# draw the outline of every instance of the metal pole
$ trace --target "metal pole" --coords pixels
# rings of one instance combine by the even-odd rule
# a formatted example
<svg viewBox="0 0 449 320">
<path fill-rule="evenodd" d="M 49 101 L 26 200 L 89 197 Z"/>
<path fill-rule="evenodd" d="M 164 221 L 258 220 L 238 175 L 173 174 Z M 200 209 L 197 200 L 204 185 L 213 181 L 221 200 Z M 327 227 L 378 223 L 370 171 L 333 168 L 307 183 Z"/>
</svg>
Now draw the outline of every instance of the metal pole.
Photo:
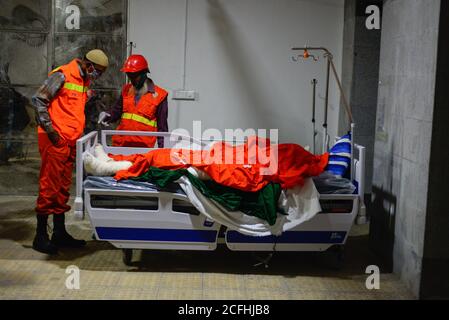
<svg viewBox="0 0 449 320">
<path fill-rule="evenodd" d="M 354 161 L 354 134 L 355 124 L 353 123 L 350 124 L 351 130 L 351 153 L 350 151 L 351 158 L 350 173 L 350 177 L 351 181 L 354 181 L 355 166 Z M 360 185 L 359 188 L 361 187 Z"/>
<path fill-rule="evenodd" d="M 327 126 L 328 126 L 327 122 L 328 114 L 329 92 L 330 78 L 330 68 L 331 64 L 330 61 L 331 57 L 327 56 L 328 61 L 327 65 L 326 80 L 326 89 L 325 100 L 324 121 L 323 126 L 324 130 L 323 139 L 323 147 L 322 151 L 323 153 L 327 151 L 328 135 L 328 130 Z"/>
<path fill-rule="evenodd" d="M 131 40 L 129 43 L 129 52 L 128 57 L 132 55 L 133 47 L 135 47 L 134 43 Z M 130 84 L 129 83 L 131 82 L 129 78 L 127 76 L 126 81 L 126 83 Z"/>
<path fill-rule="evenodd" d="M 129 43 L 129 48 L 130 46 L 129 51 L 129 55 L 127 56 L 131 56 L 132 54 L 133 47 L 134 45 L 132 41 Z"/>
<path fill-rule="evenodd" d="M 350 123 L 354 123 L 352 113 L 342 87 L 341 82 L 339 78 L 335 69 L 335 67 L 332 60 L 332 55 L 329 50 L 323 47 L 293 47 L 292 50 L 295 51 L 301 51 L 305 50 L 312 51 L 324 51 L 324 55 L 330 60 L 332 70 L 338 85 L 339 90 L 342 97 L 343 101 L 349 120 Z"/>
<path fill-rule="evenodd" d="M 350 123 L 353 123 L 353 118 L 352 113 L 350 107 L 343 90 L 340 80 L 338 76 L 334 65 L 332 59 L 330 60 L 331 64 L 332 70 L 341 94 L 344 104 L 349 120 Z"/>
<path fill-rule="evenodd" d="M 316 90 L 317 80 L 315 79 L 312 80 L 313 92 L 313 96 L 312 111 L 312 115 L 313 133 L 313 154 L 316 154 L 316 122 L 315 118 L 316 106 Z"/>
</svg>

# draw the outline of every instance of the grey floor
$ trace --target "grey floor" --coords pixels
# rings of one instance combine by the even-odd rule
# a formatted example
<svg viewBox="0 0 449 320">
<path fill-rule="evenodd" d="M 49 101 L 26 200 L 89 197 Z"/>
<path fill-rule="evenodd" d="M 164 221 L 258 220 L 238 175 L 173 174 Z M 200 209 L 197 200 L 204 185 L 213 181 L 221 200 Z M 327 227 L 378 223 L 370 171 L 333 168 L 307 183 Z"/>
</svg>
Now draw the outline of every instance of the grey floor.
<svg viewBox="0 0 449 320">
<path fill-rule="evenodd" d="M 340 269 L 334 269 L 334 256 L 330 254 L 296 253 L 276 252 L 267 267 L 255 265 L 266 255 L 243 252 L 232 252 L 223 246 L 212 252 L 170 251 L 146 251 L 136 250 L 132 265 L 127 267 L 122 261 L 122 252 L 106 242 L 91 240 L 92 231 L 88 220 L 75 222 L 69 213 L 67 221 L 69 231 L 75 236 L 89 241 L 87 247 L 80 250 L 61 250 L 59 255 L 50 257 L 34 251 L 31 247 L 35 227 L 34 206 L 35 196 L 0 196 L 0 299 L 200 299 L 260 299 L 269 300 L 282 299 L 286 300 L 315 299 L 414 299 L 395 274 L 383 272 L 381 263 L 368 247 L 368 225 L 354 226 L 345 249 L 345 258 Z M 380 265 L 380 290 L 368 290 L 365 285 L 366 277 L 365 270 L 368 265 Z M 80 290 L 71 290 L 66 287 L 66 281 L 69 274 L 65 272 L 70 265 L 80 269 Z"/>
</svg>

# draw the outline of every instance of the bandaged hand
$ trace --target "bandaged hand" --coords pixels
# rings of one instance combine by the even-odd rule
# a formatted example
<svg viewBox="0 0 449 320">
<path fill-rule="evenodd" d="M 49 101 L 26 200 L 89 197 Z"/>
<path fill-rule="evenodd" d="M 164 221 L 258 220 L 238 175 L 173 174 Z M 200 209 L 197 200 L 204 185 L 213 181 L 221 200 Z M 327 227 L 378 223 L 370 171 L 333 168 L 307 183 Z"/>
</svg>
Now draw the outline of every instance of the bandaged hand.
<svg viewBox="0 0 449 320">
<path fill-rule="evenodd" d="M 84 167 L 87 173 L 97 176 L 111 176 L 115 175 L 118 171 L 123 170 L 127 170 L 132 166 L 132 162 L 126 161 L 115 161 L 111 158 L 108 162 L 88 152 L 84 152 L 83 157 Z"/>
</svg>

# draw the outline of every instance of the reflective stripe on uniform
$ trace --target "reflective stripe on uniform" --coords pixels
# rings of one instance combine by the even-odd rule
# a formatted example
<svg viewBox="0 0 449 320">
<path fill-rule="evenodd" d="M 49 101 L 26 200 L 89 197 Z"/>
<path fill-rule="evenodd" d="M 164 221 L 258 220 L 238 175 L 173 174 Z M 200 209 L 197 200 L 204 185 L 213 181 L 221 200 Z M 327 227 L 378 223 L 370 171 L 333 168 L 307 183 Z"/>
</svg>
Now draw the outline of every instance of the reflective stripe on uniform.
<svg viewBox="0 0 449 320">
<path fill-rule="evenodd" d="M 83 87 L 85 86 L 78 85 L 74 83 L 65 82 L 64 87 L 66 89 L 75 91 L 83 93 L 88 91 L 88 87 Z"/>
<path fill-rule="evenodd" d="M 63 67 L 61 66 L 60 66 L 56 68 L 51 71 L 50 74 L 52 74 L 58 71 Z"/>
<path fill-rule="evenodd" d="M 135 121 L 148 125 L 153 127 L 157 127 L 157 121 L 151 120 L 139 115 L 131 113 L 123 113 L 122 115 L 122 119 L 134 120 Z"/>
</svg>

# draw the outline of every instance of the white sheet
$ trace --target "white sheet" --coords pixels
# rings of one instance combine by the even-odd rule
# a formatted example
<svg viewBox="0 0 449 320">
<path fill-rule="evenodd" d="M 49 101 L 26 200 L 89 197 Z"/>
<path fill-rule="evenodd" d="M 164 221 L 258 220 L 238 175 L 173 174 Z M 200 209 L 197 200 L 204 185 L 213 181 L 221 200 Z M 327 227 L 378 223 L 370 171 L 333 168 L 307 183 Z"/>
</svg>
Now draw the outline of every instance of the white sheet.
<svg viewBox="0 0 449 320">
<path fill-rule="evenodd" d="M 193 205 L 203 214 L 210 219 L 225 226 L 231 230 L 235 230 L 243 234 L 254 236 L 258 236 L 281 235 L 283 231 L 287 231 L 312 218 L 321 210 L 319 202 L 319 195 L 313 183 L 312 179 L 306 179 L 303 187 L 298 187 L 290 190 L 282 191 L 278 204 L 280 208 L 283 208 L 287 215 L 279 214 L 277 219 L 275 225 L 271 226 L 265 221 L 256 217 L 249 216 L 239 211 L 231 212 L 225 209 L 218 203 L 206 197 L 198 190 L 193 186 L 187 177 L 184 176 L 176 181 L 181 187 L 186 194 Z"/>
</svg>

